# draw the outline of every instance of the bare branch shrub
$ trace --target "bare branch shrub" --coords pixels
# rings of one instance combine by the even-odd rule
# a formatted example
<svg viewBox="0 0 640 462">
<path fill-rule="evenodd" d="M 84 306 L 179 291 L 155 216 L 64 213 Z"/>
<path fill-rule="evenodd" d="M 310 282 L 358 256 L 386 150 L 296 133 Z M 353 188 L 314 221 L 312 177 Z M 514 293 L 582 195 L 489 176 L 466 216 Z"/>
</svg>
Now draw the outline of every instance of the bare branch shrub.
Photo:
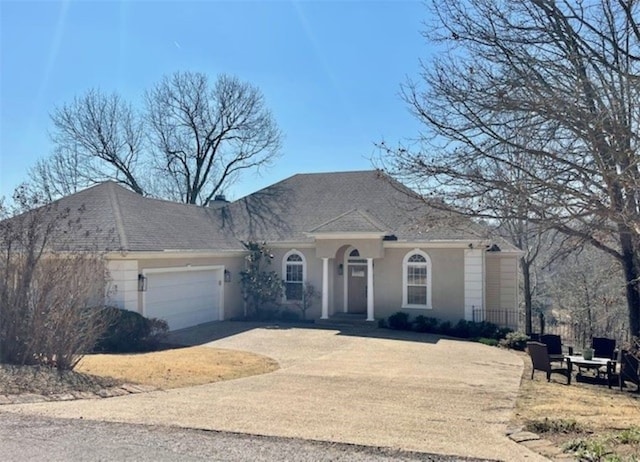
<svg viewBox="0 0 640 462">
<path fill-rule="evenodd" d="M 69 226 L 78 226 L 77 220 L 69 220 L 70 210 L 58 210 L 54 203 L 35 208 L 42 203 L 39 198 L 28 193 L 23 187 L 14 197 L 20 212 L 0 222 L 0 362 L 22 365 L 42 364 L 64 369 L 73 369 L 84 353 L 89 352 L 111 321 L 101 307 L 105 297 L 106 268 L 103 258 L 98 252 L 89 250 L 71 253 L 64 250 Z M 11 212 L 4 210 L 5 216 Z"/>
</svg>

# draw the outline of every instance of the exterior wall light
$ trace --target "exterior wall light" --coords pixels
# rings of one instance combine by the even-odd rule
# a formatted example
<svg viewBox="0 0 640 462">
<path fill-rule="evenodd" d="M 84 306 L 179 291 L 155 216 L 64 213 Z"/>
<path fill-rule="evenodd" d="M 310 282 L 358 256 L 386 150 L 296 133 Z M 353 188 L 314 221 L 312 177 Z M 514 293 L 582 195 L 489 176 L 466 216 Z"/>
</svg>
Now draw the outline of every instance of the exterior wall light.
<svg viewBox="0 0 640 462">
<path fill-rule="evenodd" d="M 224 272 L 224 281 L 228 283 L 229 282 L 231 282 L 231 272 L 229 270 L 225 269 Z"/>
<path fill-rule="evenodd" d="M 147 277 L 142 274 L 139 274 L 138 277 L 138 291 L 143 292 L 147 290 Z"/>
</svg>

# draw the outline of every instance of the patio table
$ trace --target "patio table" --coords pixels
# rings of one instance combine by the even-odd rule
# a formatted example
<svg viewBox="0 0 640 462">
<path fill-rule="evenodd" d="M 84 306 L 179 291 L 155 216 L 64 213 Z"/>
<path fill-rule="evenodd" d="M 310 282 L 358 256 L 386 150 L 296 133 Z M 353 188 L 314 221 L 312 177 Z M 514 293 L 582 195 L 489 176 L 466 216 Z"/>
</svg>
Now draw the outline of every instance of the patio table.
<svg viewBox="0 0 640 462">
<path fill-rule="evenodd" d="M 600 357 L 594 357 L 591 359 L 586 359 L 580 355 L 566 355 L 565 357 L 568 367 L 570 375 L 574 364 L 580 368 L 591 369 L 595 369 L 597 370 L 604 366 L 606 368 L 607 384 L 610 389 L 611 387 L 611 383 L 615 370 L 616 361 L 612 359 Z"/>
</svg>

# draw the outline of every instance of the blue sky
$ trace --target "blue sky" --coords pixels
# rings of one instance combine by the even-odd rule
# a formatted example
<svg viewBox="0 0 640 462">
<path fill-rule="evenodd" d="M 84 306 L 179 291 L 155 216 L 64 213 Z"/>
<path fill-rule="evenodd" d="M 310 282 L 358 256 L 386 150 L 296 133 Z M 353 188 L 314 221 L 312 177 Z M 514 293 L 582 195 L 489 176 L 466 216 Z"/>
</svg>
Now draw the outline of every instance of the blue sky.
<svg viewBox="0 0 640 462">
<path fill-rule="evenodd" d="M 162 2 L 138 1 L 0 1 L 0 196 L 10 196 L 14 188 L 27 178 L 27 169 L 51 151 L 49 115 L 53 109 L 92 88 L 118 93 L 134 103 L 141 105 L 143 93 L 167 74 L 177 71 L 205 72 L 213 78 L 219 73 L 229 73 L 260 87 L 285 136 L 281 158 L 259 176 L 247 175 L 226 194 L 235 199 L 295 173 L 371 169 L 374 143 L 383 139 L 391 143 L 417 136 L 420 127 L 399 96 L 400 84 L 419 73 L 419 58 L 426 58 L 429 48 L 421 34 L 427 12 L 421 1 L 265 1 L 257 2 L 235 1 Z"/>
</svg>

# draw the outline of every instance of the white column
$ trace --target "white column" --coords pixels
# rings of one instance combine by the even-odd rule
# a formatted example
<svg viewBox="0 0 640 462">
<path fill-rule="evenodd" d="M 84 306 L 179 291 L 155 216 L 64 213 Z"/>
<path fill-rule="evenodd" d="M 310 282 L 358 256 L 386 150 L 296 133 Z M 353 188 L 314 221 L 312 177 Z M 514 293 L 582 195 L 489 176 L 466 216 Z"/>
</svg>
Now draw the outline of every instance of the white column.
<svg viewBox="0 0 640 462">
<path fill-rule="evenodd" d="M 373 270 L 373 258 L 367 258 L 367 321 L 374 321 L 374 303 Z"/>
<path fill-rule="evenodd" d="M 464 254 L 464 291 L 465 307 L 464 320 L 473 320 L 473 313 L 476 308 L 482 312 L 484 297 L 484 251 L 481 249 L 465 249 Z"/>
<path fill-rule="evenodd" d="M 323 263 L 322 280 L 322 308 L 321 319 L 328 319 L 329 293 L 329 258 L 322 258 Z"/>
</svg>

